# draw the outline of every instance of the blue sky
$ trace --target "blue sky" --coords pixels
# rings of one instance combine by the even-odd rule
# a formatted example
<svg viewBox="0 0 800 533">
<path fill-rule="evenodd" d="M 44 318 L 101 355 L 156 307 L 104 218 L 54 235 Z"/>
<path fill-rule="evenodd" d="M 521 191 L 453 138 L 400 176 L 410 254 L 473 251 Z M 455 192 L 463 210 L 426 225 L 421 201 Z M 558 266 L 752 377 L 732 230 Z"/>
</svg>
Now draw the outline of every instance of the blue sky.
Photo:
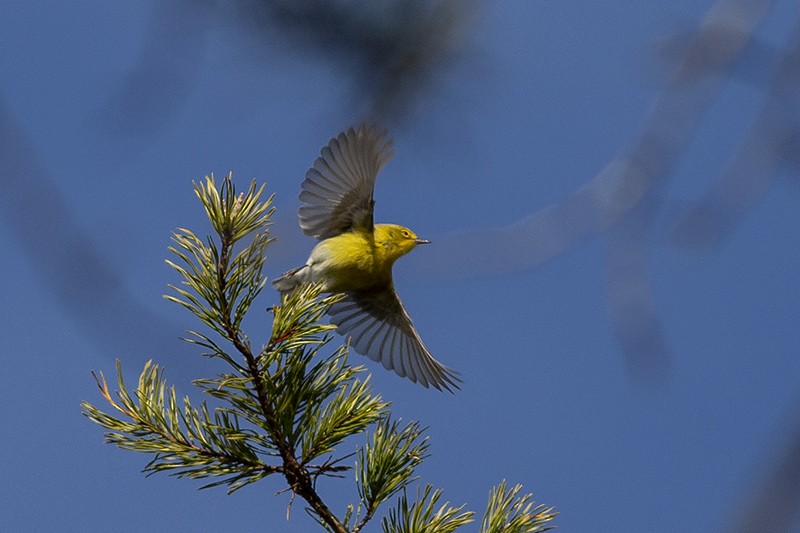
<svg viewBox="0 0 800 533">
<path fill-rule="evenodd" d="M 504 2 L 478 6 L 467 20 L 455 54 L 402 118 L 387 123 L 398 153 L 377 179 L 376 221 L 402 223 L 433 242 L 396 264 L 396 285 L 424 340 L 438 360 L 462 372 L 464 387 L 456 396 L 422 389 L 370 363 L 376 389 L 393 402 L 395 415 L 429 426 L 432 456 L 419 471 L 423 479 L 445 489 L 445 499 L 482 512 L 490 488 L 506 478 L 558 510 L 560 531 L 735 531 L 796 437 L 800 367 L 800 227 L 797 159 L 759 177 L 753 174 L 767 149 L 756 142 L 772 131 L 751 127 L 770 103 L 765 88 L 776 61 L 797 37 L 798 7 L 788 0 L 617 2 Z M 212 531 L 307 531 L 314 526 L 296 503 L 289 523 L 284 518 L 288 499 L 276 478 L 229 496 L 222 490 L 197 491 L 198 483 L 139 473 L 149 458 L 102 444 L 102 431 L 80 415 L 80 401 L 101 402 L 89 370 L 112 372 L 117 357 L 133 383 L 145 359 L 154 358 L 182 393 L 195 394 L 189 382 L 214 370 L 177 337 L 197 325 L 190 314 L 160 297 L 177 278 L 164 263 L 172 229 L 210 231 L 190 182 L 232 172 L 241 188 L 255 178 L 275 194 L 277 243 L 268 252 L 267 273 L 271 278 L 302 262 L 314 243 L 296 228 L 297 195 L 303 175 L 328 139 L 358 119 L 363 105 L 346 62 L 316 55 L 278 32 L 265 38 L 226 9 L 185 4 L 7 1 L 0 4 L 0 115 L 4 193 L 0 203 L 3 284 L 1 342 L 4 418 L 0 522 L 13 531 Z M 681 105 L 697 94 L 680 86 L 665 93 L 675 55 L 657 50 L 677 50 L 709 11 L 730 4 L 768 7 L 750 46 L 722 76 L 670 167 L 641 206 L 605 224 L 581 199 L 587 190 L 610 197 L 601 171 L 633 150 L 666 93 Z M 675 244 L 699 239 L 716 227 L 715 211 L 698 223 L 677 224 L 706 198 L 733 202 L 732 190 L 747 190 L 734 224 L 700 254 Z M 275 294 L 267 290 L 249 317 L 249 337 L 264 339 Z M 321 492 L 343 508 L 350 481 L 322 484 Z M 685 108 L 658 117 L 656 132 L 675 132 Z M 779 118 L 797 127 L 796 98 L 777 106 Z M 616 192 L 636 195 L 636 180 Z M 747 169 L 743 182 L 722 179 Z"/>
</svg>

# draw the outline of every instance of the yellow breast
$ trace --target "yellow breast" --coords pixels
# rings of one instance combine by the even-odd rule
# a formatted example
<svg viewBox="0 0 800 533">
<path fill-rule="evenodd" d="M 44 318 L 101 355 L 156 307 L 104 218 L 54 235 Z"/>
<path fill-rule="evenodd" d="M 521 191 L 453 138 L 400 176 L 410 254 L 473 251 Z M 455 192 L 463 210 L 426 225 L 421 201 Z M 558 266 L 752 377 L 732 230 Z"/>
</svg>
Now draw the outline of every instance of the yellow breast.
<svg viewBox="0 0 800 533">
<path fill-rule="evenodd" d="M 354 290 L 364 290 L 373 288 L 384 287 L 391 283 L 391 269 L 393 261 L 389 261 L 375 241 L 373 234 L 365 231 L 344 232 L 321 242 L 313 250 L 311 259 L 319 278 L 325 280 L 327 290 L 331 292 Z"/>
</svg>

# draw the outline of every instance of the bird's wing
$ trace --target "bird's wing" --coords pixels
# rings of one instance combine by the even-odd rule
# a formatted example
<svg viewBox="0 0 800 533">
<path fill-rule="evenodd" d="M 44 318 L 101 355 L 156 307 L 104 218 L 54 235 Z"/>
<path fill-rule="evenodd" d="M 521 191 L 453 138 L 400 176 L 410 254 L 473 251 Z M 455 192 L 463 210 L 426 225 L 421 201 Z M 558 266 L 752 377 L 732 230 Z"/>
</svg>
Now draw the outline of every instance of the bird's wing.
<svg viewBox="0 0 800 533">
<path fill-rule="evenodd" d="M 357 130 L 351 128 L 332 139 L 306 173 L 299 197 L 303 204 L 299 209 L 300 226 L 304 233 L 322 240 L 356 228 L 364 228 L 371 231 L 373 227 L 373 193 L 376 176 L 381 168 L 395 153 L 391 150 L 392 140 L 388 138 L 385 131 L 380 131 L 372 126 L 361 125 Z"/>
<path fill-rule="evenodd" d="M 427 387 L 431 385 L 437 389 L 453 392 L 452 388 L 459 389 L 459 380 L 457 372 L 446 367 L 433 358 L 414 327 L 395 290 L 391 286 L 383 290 L 367 291 L 351 291 L 346 293 L 346 298 L 332 305 L 328 313 L 332 323 L 336 325 L 339 333 L 351 337 L 351 344 L 356 351 L 376 361 L 380 361 L 384 367 Z"/>
</svg>

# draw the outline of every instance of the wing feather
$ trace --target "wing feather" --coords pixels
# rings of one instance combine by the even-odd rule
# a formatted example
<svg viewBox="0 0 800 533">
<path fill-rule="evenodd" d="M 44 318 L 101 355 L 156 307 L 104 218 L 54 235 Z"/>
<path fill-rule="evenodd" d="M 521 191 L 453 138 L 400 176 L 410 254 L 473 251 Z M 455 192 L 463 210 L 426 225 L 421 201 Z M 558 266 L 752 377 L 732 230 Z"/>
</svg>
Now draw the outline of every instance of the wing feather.
<svg viewBox="0 0 800 533">
<path fill-rule="evenodd" d="M 419 342 L 414 344 L 415 357 L 411 358 L 412 363 L 414 363 L 418 366 L 417 373 L 424 378 L 427 376 L 434 375 L 437 370 L 423 356 L 421 348 L 421 339 Z"/>
<path fill-rule="evenodd" d="M 321 150 L 320 155 L 306 173 L 299 197 L 302 203 L 298 212 L 301 228 L 305 234 L 313 236 L 321 240 L 358 228 L 364 228 L 371 231 L 373 227 L 374 185 L 378 173 L 395 153 L 391 150 L 392 142 L 385 133 L 372 126 L 361 125 L 357 129 L 351 128 L 335 137 Z"/>
<path fill-rule="evenodd" d="M 443 365 L 432 356 L 419 336 L 394 289 L 390 287 L 386 289 L 370 291 L 351 291 L 346 293 L 346 298 L 332 305 L 329 311 L 331 322 L 335 324 L 340 334 L 351 337 L 351 343 L 355 350 L 371 359 L 382 363 L 384 367 L 427 387 L 431 384 L 435 389 L 452 391 L 459 388 L 460 379 L 457 372 Z"/>
<path fill-rule="evenodd" d="M 368 321 L 364 323 L 362 331 L 360 333 L 356 347 L 359 350 L 368 353 L 373 351 L 372 346 L 377 337 L 381 334 L 381 331 L 386 324 L 379 321 Z"/>
<path fill-rule="evenodd" d="M 402 363 L 402 359 L 400 356 L 401 350 L 400 348 L 404 339 L 398 328 L 391 328 L 390 339 L 388 346 L 384 348 L 385 351 L 381 353 L 387 353 L 391 354 L 391 363 L 396 373 L 402 377 L 406 377 L 408 373 Z"/>
<path fill-rule="evenodd" d="M 336 191 L 335 186 L 326 180 L 316 180 L 318 181 L 309 182 L 306 189 L 300 193 L 300 199 L 305 200 L 304 196 L 311 196 L 317 199 L 327 200 L 328 199 L 335 195 Z"/>
</svg>

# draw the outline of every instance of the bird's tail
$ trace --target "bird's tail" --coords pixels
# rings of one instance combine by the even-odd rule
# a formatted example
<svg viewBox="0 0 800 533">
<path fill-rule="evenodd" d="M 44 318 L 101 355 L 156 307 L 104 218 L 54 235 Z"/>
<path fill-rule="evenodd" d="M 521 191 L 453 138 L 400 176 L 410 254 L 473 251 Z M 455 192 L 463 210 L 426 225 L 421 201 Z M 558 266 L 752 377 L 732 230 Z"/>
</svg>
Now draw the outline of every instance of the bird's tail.
<svg viewBox="0 0 800 533">
<path fill-rule="evenodd" d="M 305 270 L 309 267 L 306 265 L 295 268 L 287 272 L 283 275 L 273 280 L 272 284 L 276 289 L 282 293 L 285 293 L 291 291 L 299 285 L 306 281 Z"/>
</svg>

